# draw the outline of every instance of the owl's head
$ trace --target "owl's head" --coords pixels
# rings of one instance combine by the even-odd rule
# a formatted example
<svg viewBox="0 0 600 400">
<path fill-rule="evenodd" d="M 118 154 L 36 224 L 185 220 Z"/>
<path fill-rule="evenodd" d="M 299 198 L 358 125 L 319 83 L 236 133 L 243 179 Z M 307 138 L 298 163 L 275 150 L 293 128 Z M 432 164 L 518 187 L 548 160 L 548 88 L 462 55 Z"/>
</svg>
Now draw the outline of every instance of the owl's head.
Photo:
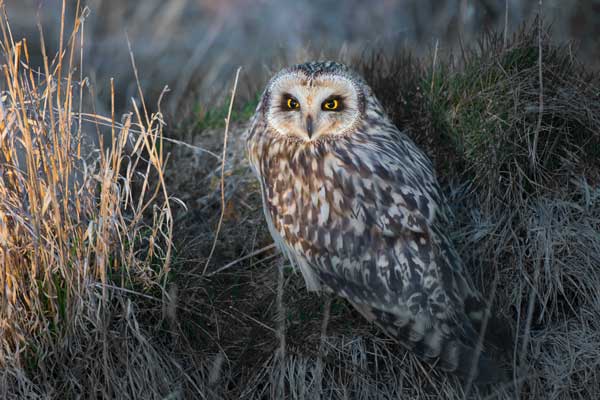
<svg viewBox="0 0 600 400">
<path fill-rule="evenodd" d="M 362 119 L 365 109 L 365 91 L 366 86 L 362 80 L 347 67 L 341 64 L 329 62 L 312 62 L 293 66 L 282 70 L 271 79 L 263 96 L 262 105 L 268 125 L 280 135 L 302 141 L 314 141 L 324 139 L 331 139 L 351 132 Z"/>
</svg>

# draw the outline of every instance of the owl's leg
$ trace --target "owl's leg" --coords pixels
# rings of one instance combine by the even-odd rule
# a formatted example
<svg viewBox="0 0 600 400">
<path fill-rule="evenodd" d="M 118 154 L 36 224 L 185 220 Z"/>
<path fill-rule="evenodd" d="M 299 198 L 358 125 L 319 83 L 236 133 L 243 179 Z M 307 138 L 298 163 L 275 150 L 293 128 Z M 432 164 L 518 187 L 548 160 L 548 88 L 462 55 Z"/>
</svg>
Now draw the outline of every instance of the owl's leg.
<svg viewBox="0 0 600 400">
<path fill-rule="evenodd" d="M 325 338 L 327 333 L 327 329 L 330 317 L 330 312 L 331 308 L 332 298 L 330 294 L 326 292 L 323 292 L 324 302 L 324 306 L 323 317 L 321 326 L 320 349 L 320 353 L 324 353 L 324 346 Z"/>
<path fill-rule="evenodd" d="M 325 355 L 325 341 L 330 315 L 331 303 L 332 299 L 330 293 L 324 290 L 323 294 L 324 298 L 324 306 L 323 317 L 321 327 L 321 332 L 319 348 L 316 367 L 316 375 L 318 383 L 320 390 L 320 398 L 324 396 L 323 387 L 323 366 L 324 364 L 323 360 Z"/>
<path fill-rule="evenodd" d="M 285 261 L 282 257 L 277 269 L 277 279 L 278 283 L 277 288 L 277 296 L 276 300 L 277 312 L 277 335 L 279 342 L 279 347 L 276 352 L 276 358 L 279 364 L 277 380 L 276 385 L 272 394 L 273 398 L 283 398 L 285 381 L 286 340 L 286 311 L 283 298 L 285 278 L 284 273 L 284 267 Z"/>
</svg>

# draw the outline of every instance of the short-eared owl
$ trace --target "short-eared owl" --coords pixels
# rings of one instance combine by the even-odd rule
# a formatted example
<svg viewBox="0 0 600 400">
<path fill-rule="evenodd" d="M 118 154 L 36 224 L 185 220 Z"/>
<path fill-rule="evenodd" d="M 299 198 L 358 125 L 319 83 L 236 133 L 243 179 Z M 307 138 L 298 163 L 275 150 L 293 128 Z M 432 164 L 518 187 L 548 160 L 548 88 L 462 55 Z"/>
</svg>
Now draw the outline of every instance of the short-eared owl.
<svg viewBox="0 0 600 400">
<path fill-rule="evenodd" d="M 465 378 L 473 371 L 480 381 L 495 380 L 496 364 L 478 345 L 486 307 L 481 295 L 475 290 L 443 228 L 446 217 L 446 206 L 429 159 L 410 139 L 390 122 L 368 85 L 345 65 L 329 62 L 312 62 L 284 69 L 273 77 L 268 84 L 247 133 L 248 157 L 261 186 L 264 210 L 270 231 L 277 245 L 301 271 L 309 290 L 325 289 L 346 298 L 367 318 L 375 323 L 387 334 L 421 357 Z"/>
</svg>

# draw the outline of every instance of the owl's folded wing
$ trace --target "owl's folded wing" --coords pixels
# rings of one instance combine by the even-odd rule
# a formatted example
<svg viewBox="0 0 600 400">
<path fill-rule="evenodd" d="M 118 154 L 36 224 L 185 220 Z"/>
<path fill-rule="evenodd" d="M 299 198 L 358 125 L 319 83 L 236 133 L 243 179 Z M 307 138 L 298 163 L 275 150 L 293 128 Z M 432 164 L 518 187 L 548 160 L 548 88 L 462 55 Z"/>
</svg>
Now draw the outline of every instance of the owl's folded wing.
<svg viewBox="0 0 600 400">
<path fill-rule="evenodd" d="M 445 222 L 448 212 L 443 195 L 438 184 L 430 161 L 411 141 L 381 137 L 368 143 L 348 149 L 342 146 L 338 147 L 334 158 L 335 162 L 325 166 L 335 185 L 329 189 L 342 191 L 342 197 L 334 200 L 344 201 L 346 207 L 350 206 L 355 214 L 362 213 L 356 219 L 362 219 L 370 226 L 377 225 L 385 235 L 393 236 L 407 230 L 419 233 L 427 233 L 428 227 L 439 222 Z"/>
</svg>

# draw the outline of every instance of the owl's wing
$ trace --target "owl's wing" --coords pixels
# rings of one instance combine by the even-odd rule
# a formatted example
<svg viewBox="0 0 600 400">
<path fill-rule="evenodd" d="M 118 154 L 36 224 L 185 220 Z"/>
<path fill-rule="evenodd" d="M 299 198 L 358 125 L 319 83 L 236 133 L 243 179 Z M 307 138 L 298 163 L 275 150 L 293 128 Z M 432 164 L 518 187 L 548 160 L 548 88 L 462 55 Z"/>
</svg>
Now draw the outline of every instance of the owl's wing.
<svg viewBox="0 0 600 400">
<path fill-rule="evenodd" d="M 468 377 L 473 360 L 477 360 L 476 368 L 481 380 L 490 379 L 496 369 L 492 361 L 478 351 L 479 336 L 472 312 L 482 319 L 485 306 L 466 275 L 461 261 L 442 228 L 445 224 L 446 206 L 429 161 L 412 143 L 390 142 L 375 148 L 372 140 L 367 147 L 354 146 L 352 154 L 339 153 L 337 168 L 331 170 L 332 185 L 324 184 L 319 199 L 326 203 L 328 198 L 333 201 L 331 212 L 340 214 L 330 220 L 344 220 L 340 226 L 332 225 L 327 240 L 322 240 L 317 234 L 310 244 L 315 250 L 303 255 L 317 272 L 320 280 L 340 295 L 349 299 L 361 313 L 379 325 L 384 331 L 427 360 L 438 362 L 446 369 Z M 339 200 L 327 192 L 341 190 L 342 194 Z"/>
<path fill-rule="evenodd" d="M 385 333 L 428 362 L 436 363 L 444 369 L 467 379 L 471 377 L 471 366 L 475 363 L 474 373 L 480 383 L 496 380 L 502 374 L 496 364 L 479 346 L 479 333 L 469 317 L 462 293 L 465 282 L 450 266 L 443 247 L 437 238 L 417 235 L 410 239 L 401 238 L 394 241 L 384 241 L 381 246 L 372 241 L 371 250 L 363 255 L 345 253 L 343 249 L 334 250 L 326 256 L 312 258 L 311 265 L 315 266 L 319 279 L 336 293 L 348 299 L 361 314 L 381 328 Z M 343 240 L 353 240 L 349 235 Z M 363 239 L 355 236 L 356 242 Z"/>
<path fill-rule="evenodd" d="M 406 136 L 390 137 L 372 138 L 370 142 L 348 149 L 337 147 L 337 165 L 331 167 L 334 181 L 338 182 L 346 200 L 355 202 L 353 207 L 360 211 L 360 204 L 364 205 L 364 218 L 366 222 L 377 224 L 386 235 L 393 236 L 407 230 L 419 233 L 426 233 L 429 227 L 437 223 L 446 222 L 446 217 L 449 212 L 445 200 L 435 176 L 431 162 Z"/>
</svg>

